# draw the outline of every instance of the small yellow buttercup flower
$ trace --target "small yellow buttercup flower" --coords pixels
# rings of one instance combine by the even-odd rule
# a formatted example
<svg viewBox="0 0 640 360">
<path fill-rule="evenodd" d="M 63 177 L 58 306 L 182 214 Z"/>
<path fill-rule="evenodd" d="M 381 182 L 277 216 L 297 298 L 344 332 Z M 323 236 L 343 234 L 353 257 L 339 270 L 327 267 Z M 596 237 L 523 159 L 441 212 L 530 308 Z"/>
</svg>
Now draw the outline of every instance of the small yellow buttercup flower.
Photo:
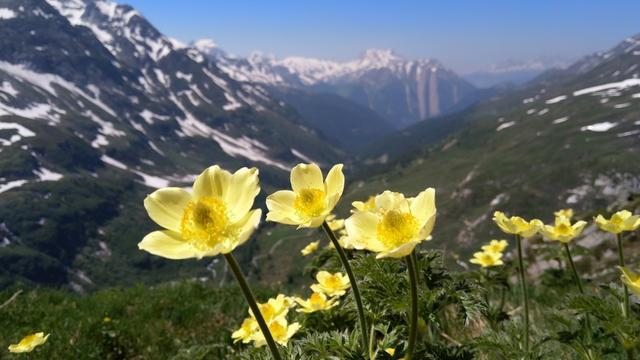
<svg viewBox="0 0 640 360">
<path fill-rule="evenodd" d="M 485 245 L 482 246 L 481 249 L 486 252 L 501 253 L 507 248 L 508 244 L 507 240 L 497 240 L 493 239 L 495 240 L 491 240 L 489 244 Z"/>
<path fill-rule="evenodd" d="M 304 256 L 310 255 L 312 253 L 316 251 L 319 247 L 320 240 L 313 242 L 310 243 L 301 250 L 301 254 Z"/>
<path fill-rule="evenodd" d="M 555 218 L 555 225 L 544 225 L 540 230 L 542 234 L 550 240 L 557 241 L 564 243 L 568 243 L 572 240 L 580 235 L 584 228 L 588 224 L 584 221 L 579 221 L 573 224 L 572 225 L 569 217 L 560 216 Z"/>
<path fill-rule="evenodd" d="M 569 219 L 570 219 L 574 216 L 574 212 L 573 209 L 569 208 L 565 209 L 562 209 L 555 212 L 554 213 L 555 217 L 565 217 Z"/>
<path fill-rule="evenodd" d="M 543 225 L 542 221 L 535 219 L 529 221 L 517 216 L 507 217 L 503 212 L 497 211 L 494 214 L 493 220 L 503 232 L 510 234 L 518 235 L 524 238 L 528 238 L 535 235 Z"/>
<path fill-rule="evenodd" d="M 196 178 L 191 193 L 181 188 L 162 188 L 145 197 L 144 205 L 151 219 L 166 230 L 150 232 L 138 245 L 139 248 L 152 254 L 171 259 L 203 258 L 203 257 L 229 253 L 248 240 L 260 222 L 261 209 L 251 210 L 256 196 L 260 190 L 257 169 L 241 168 L 233 174 L 213 165 Z"/>
<path fill-rule="evenodd" d="M 299 164 L 292 169 L 290 177 L 292 190 L 280 190 L 267 197 L 266 204 L 269 210 L 266 220 L 291 225 L 298 225 L 299 228 L 308 227 L 312 228 L 321 226 L 324 221 L 334 208 L 343 193 L 345 180 L 342 170 L 343 164 L 334 165 L 324 181 L 320 168 L 315 164 Z"/>
<path fill-rule="evenodd" d="M 494 252 L 482 251 L 474 253 L 473 258 L 469 261 L 471 263 L 479 265 L 484 268 L 487 267 L 499 266 L 504 264 L 501 258 L 504 255 L 500 252 Z"/>
<path fill-rule="evenodd" d="M 618 267 L 622 272 L 621 279 L 627 286 L 632 292 L 638 296 L 640 296 L 640 274 L 633 271 L 626 267 Z"/>
<path fill-rule="evenodd" d="M 324 294 L 331 297 L 341 296 L 345 294 L 347 289 L 350 287 L 350 282 L 349 277 L 339 272 L 333 274 L 326 271 L 319 271 L 316 276 L 317 284 L 311 285 L 311 289 L 315 292 Z"/>
<path fill-rule="evenodd" d="M 36 347 L 42 345 L 46 342 L 50 335 L 50 334 L 45 335 L 42 331 L 37 333 L 26 336 L 22 339 L 21 339 L 19 343 L 9 345 L 8 350 L 12 353 L 25 353 L 33 351 Z"/>
<path fill-rule="evenodd" d="M 615 234 L 618 234 L 625 231 L 634 231 L 640 227 L 640 215 L 634 215 L 629 211 L 623 210 L 617 212 L 612 215 L 610 219 L 605 219 L 602 215 L 598 215 L 595 219 L 596 224 L 601 230 Z"/>
<path fill-rule="evenodd" d="M 435 198 L 435 192 L 434 188 L 428 188 L 413 198 L 405 198 L 404 194 L 388 191 L 383 192 L 375 197 L 375 207 L 368 210 L 358 210 L 351 217 L 347 219 L 345 225 L 349 236 L 344 242 L 356 249 L 365 249 L 378 253 L 377 258 L 389 257 L 400 258 L 410 254 L 419 243 L 428 239 L 434 227 L 436 215 Z"/>
<path fill-rule="evenodd" d="M 286 296 L 282 294 L 278 294 L 276 298 L 271 298 L 265 303 L 259 303 L 258 306 L 262 315 L 264 319 L 267 323 L 277 318 L 286 316 L 290 308 L 295 305 L 294 299 L 290 297 Z M 254 317 L 253 313 L 249 308 L 249 313 L 251 317 Z"/>
<path fill-rule="evenodd" d="M 274 320 L 268 324 L 269 330 L 274 340 L 279 344 L 283 346 L 287 346 L 289 339 L 301 328 L 300 324 L 296 322 L 289 325 L 285 317 L 281 317 Z M 252 338 L 255 347 L 260 347 L 266 345 L 266 341 L 261 331 L 258 331 L 253 334 Z"/>
<path fill-rule="evenodd" d="M 323 310 L 327 310 L 334 307 L 338 304 L 338 298 L 333 298 L 327 299 L 327 297 L 324 293 L 313 292 L 309 299 L 296 298 L 295 301 L 301 306 L 296 311 L 304 313 L 310 313 Z"/>
<path fill-rule="evenodd" d="M 251 317 L 247 317 L 242 323 L 240 328 L 232 333 L 232 339 L 234 339 L 234 343 L 241 341 L 246 344 L 253 340 L 253 337 L 256 332 L 259 331 L 259 326 L 255 318 Z"/>
</svg>

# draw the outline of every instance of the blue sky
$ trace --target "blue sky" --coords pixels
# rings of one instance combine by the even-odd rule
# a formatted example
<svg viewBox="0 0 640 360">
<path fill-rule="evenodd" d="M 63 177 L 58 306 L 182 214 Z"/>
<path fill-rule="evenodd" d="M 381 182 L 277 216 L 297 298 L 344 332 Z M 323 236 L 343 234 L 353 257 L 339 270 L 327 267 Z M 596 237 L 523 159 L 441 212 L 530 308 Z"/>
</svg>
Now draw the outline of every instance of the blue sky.
<svg viewBox="0 0 640 360">
<path fill-rule="evenodd" d="M 295 55 L 341 60 L 352 59 L 368 48 L 390 48 L 402 55 L 412 58 L 425 57 L 436 58 L 455 70 L 462 72 L 485 68 L 490 64 L 510 59 L 526 60 L 543 56 L 565 59 L 572 59 L 595 51 L 606 50 L 626 37 L 640 32 L 640 0 L 606 0 L 418 0 L 335 0 L 317 1 L 295 0 L 268 1 L 252 0 L 117 0 L 134 6 L 165 34 L 185 42 L 201 38 L 212 38 L 224 49 L 234 54 L 245 55 L 257 50 L 280 57 Z"/>
</svg>

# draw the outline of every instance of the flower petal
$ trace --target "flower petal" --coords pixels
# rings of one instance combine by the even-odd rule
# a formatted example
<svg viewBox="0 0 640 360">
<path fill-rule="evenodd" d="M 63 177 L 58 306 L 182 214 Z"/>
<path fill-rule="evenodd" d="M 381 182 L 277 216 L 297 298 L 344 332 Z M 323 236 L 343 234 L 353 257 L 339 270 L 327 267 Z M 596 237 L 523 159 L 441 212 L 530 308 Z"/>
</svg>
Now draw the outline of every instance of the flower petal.
<svg viewBox="0 0 640 360">
<path fill-rule="evenodd" d="M 197 258 L 201 257 L 197 250 L 193 248 L 190 244 L 181 239 L 178 233 L 171 231 L 155 231 L 145 236 L 142 241 L 138 244 L 138 248 L 154 255 L 160 256 L 165 258 L 177 260 L 178 259 Z"/>
<path fill-rule="evenodd" d="M 313 164 L 297 164 L 291 171 L 290 178 L 292 190 L 297 193 L 304 189 L 315 189 L 324 190 L 324 186 L 322 173 L 318 165 L 311 163 Z"/>
<path fill-rule="evenodd" d="M 157 190 L 145 198 L 144 205 L 150 218 L 159 225 L 167 229 L 179 232 L 183 211 L 193 197 L 184 189 L 172 187 L 173 188 L 164 188 Z"/>
<path fill-rule="evenodd" d="M 436 211 L 435 200 L 435 188 L 428 188 L 420 193 L 414 198 L 409 199 L 411 214 L 417 219 L 420 224 L 424 224 L 434 215 Z"/>
<path fill-rule="evenodd" d="M 366 248 L 365 249 L 376 252 L 383 251 L 385 247 L 376 239 L 376 230 L 379 218 L 375 213 L 369 212 L 361 212 L 359 211 L 354 214 L 345 221 L 345 227 L 347 231 L 348 237 L 345 241 L 358 249 Z"/>
<path fill-rule="evenodd" d="M 345 182 L 345 178 L 342 170 L 343 168 L 343 164 L 334 165 L 327 175 L 325 182 L 325 188 L 326 194 L 328 201 L 328 211 L 331 211 L 335 206 L 342 195 L 344 188 Z"/>
<path fill-rule="evenodd" d="M 226 204 L 229 211 L 229 217 L 232 222 L 238 221 L 244 217 L 251 209 L 254 203 L 254 200 L 260 191 L 258 175 L 259 173 L 258 169 L 254 168 L 241 168 L 231 176 L 231 186 L 227 188 L 223 195 L 223 200 Z"/>
<path fill-rule="evenodd" d="M 266 204 L 269 211 L 267 214 L 266 220 L 290 225 L 299 225 L 301 221 L 294 208 L 294 203 L 296 195 L 293 191 L 287 190 L 280 190 L 268 196 L 266 200 Z"/>
<path fill-rule="evenodd" d="M 223 197 L 229 188 L 232 182 L 232 177 L 231 173 L 225 170 L 221 169 L 217 164 L 204 170 L 196 179 L 193 185 L 193 195 L 195 198 L 206 197 L 204 196 L 224 199 Z"/>
<path fill-rule="evenodd" d="M 390 251 L 380 253 L 375 257 L 379 259 L 387 257 L 400 258 L 409 255 L 421 241 L 410 241 Z"/>
<path fill-rule="evenodd" d="M 375 200 L 376 208 L 380 209 L 381 208 L 387 210 L 395 210 L 403 212 L 409 212 L 409 208 L 407 200 L 402 193 L 394 192 L 388 190 L 376 196 Z"/>
<path fill-rule="evenodd" d="M 239 235 L 237 243 L 234 248 L 242 244 L 248 240 L 258 227 L 260 223 L 262 213 L 262 209 L 255 209 L 246 214 L 245 218 L 240 222 L 242 227 Z"/>
</svg>

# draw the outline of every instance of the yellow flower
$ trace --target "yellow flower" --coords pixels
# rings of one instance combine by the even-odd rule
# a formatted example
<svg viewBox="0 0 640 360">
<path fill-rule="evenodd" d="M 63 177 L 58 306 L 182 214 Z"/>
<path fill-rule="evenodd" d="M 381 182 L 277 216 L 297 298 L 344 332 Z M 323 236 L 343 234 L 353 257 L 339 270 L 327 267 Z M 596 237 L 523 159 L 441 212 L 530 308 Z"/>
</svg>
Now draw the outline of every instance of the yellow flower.
<svg viewBox="0 0 640 360">
<path fill-rule="evenodd" d="M 565 217 L 569 219 L 571 219 L 572 218 L 574 214 L 573 209 L 569 208 L 565 209 L 562 209 L 555 212 L 554 213 L 555 216 L 558 217 Z"/>
<path fill-rule="evenodd" d="M 330 214 L 330 215 L 326 217 L 327 224 L 328 224 L 331 230 L 335 232 L 340 230 L 344 228 L 344 224 L 345 220 L 343 219 L 336 218 L 335 214 Z"/>
<path fill-rule="evenodd" d="M 290 308 L 296 304 L 292 298 L 279 293 L 276 298 L 271 298 L 265 303 L 259 303 L 258 306 L 262 315 L 264 319 L 267 323 L 277 318 L 286 316 Z M 249 308 L 249 313 L 251 317 L 254 317 L 253 313 Z"/>
<path fill-rule="evenodd" d="M 8 348 L 9 352 L 14 353 L 24 353 L 33 351 L 36 347 L 41 345 L 45 343 L 50 335 L 49 333 L 45 336 L 43 332 L 39 332 L 34 334 L 29 335 L 20 340 L 19 344 L 11 344 Z"/>
<path fill-rule="evenodd" d="M 413 198 L 405 198 L 404 194 L 388 191 L 383 192 L 375 197 L 375 208 L 368 210 L 358 210 L 345 222 L 348 238 L 344 241 L 356 249 L 365 249 L 378 253 L 377 258 L 390 257 L 399 258 L 410 254 L 419 243 L 429 238 L 434 226 L 436 217 L 435 192 L 434 188 L 428 188 Z"/>
<path fill-rule="evenodd" d="M 570 220 L 568 217 L 560 216 L 555 218 L 555 223 L 553 226 L 549 225 L 544 225 L 540 230 L 544 236 L 551 240 L 558 241 L 565 243 L 569 242 L 580 235 L 582 231 L 587 224 L 585 221 L 579 221 L 572 225 Z"/>
<path fill-rule="evenodd" d="M 524 238 L 528 238 L 535 235 L 543 225 L 542 221 L 535 219 L 527 221 L 522 218 L 517 216 L 513 216 L 508 219 L 503 212 L 495 211 L 493 219 L 494 221 L 500 228 L 505 233 L 518 235 Z"/>
<path fill-rule="evenodd" d="M 322 170 L 315 164 L 299 164 L 292 169 L 290 177 L 292 190 L 280 190 L 267 197 L 266 204 L 268 209 L 267 220 L 284 224 L 296 225 L 300 228 L 305 227 L 319 227 L 334 208 L 341 196 L 344 188 L 345 179 L 342 170 L 343 164 L 334 165 L 323 182 Z"/>
<path fill-rule="evenodd" d="M 316 251 L 319 247 L 319 245 L 320 241 L 316 241 L 310 243 L 301 250 L 301 254 L 304 256 L 306 256 Z"/>
<path fill-rule="evenodd" d="M 395 349 L 393 348 L 387 348 L 386 347 L 385 352 L 388 354 L 392 356 L 395 355 Z"/>
<path fill-rule="evenodd" d="M 487 252 L 501 253 L 505 250 L 508 245 L 508 244 L 507 240 L 491 240 L 489 244 L 488 245 L 484 245 L 480 248 L 484 251 Z"/>
<path fill-rule="evenodd" d="M 352 206 L 356 209 L 351 211 L 353 212 L 351 213 L 358 211 L 368 211 L 375 210 L 376 208 L 375 196 L 370 196 L 366 202 L 358 201 L 356 201 L 352 202 Z"/>
<path fill-rule="evenodd" d="M 327 310 L 337 305 L 338 303 L 338 298 L 332 298 L 327 301 L 327 297 L 323 293 L 313 292 L 309 299 L 296 298 L 295 301 L 302 307 L 296 310 L 299 312 L 310 313 L 322 310 Z"/>
<path fill-rule="evenodd" d="M 595 222 L 601 230 L 615 234 L 620 233 L 624 231 L 634 231 L 640 227 L 640 215 L 634 215 L 630 212 L 626 210 L 622 210 L 617 212 L 613 214 L 609 220 L 608 220 L 601 215 L 599 215 L 595 218 Z"/>
<path fill-rule="evenodd" d="M 256 320 L 252 317 L 247 317 L 242 323 L 240 328 L 232 333 L 232 339 L 234 339 L 234 343 L 241 341 L 246 344 L 252 341 L 254 334 L 259 330 L 259 326 Z"/>
<path fill-rule="evenodd" d="M 469 261 L 471 263 L 479 265 L 484 268 L 489 267 L 503 265 L 503 261 L 501 259 L 503 255 L 501 252 L 493 252 L 483 251 L 474 253 L 473 258 Z"/>
<path fill-rule="evenodd" d="M 268 324 L 269 329 L 272 336 L 274 340 L 278 343 L 283 346 L 287 346 L 289 340 L 300 328 L 300 324 L 296 322 L 289 325 L 285 317 L 281 317 L 276 319 Z M 257 331 L 253 334 L 252 338 L 255 347 L 260 347 L 265 345 L 266 341 L 261 331 Z"/>
<path fill-rule="evenodd" d="M 112 321 L 111 317 L 107 316 L 106 315 L 103 319 L 103 323 L 108 323 L 112 322 Z"/>
<path fill-rule="evenodd" d="M 345 295 L 346 291 L 350 286 L 350 282 L 349 277 L 339 272 L 333 274 L 326 271 L 319 271 L 316 276 L 317 284 L 311 285 L 311 289 L 315 292 L 324 294 L 332 297 Z"/>
<path fill-rule="evenodd" d="M 150 232 L 138 245 L 139 248 L 152 254 L 171 259 L 199 258 L 229 253 L 249 239 L 260 222 L 261 209 L 251 210 L 255 196 L 259 193 L 258 170 L 242 168 L 233 174 L 213 165 L 196 178 L 190 193 L 181 188 L 162 188 L 146 197 L 144 205 L 151 219 L 166 230 Z"/>
<path fill-rule="evenodd" d="M 632 271 L 626 267 L 618 267 L 622 272 L 621 278 L 622 280 L 632 292 L 638 296 L 640 296 L 640 275 L 637 273 Z"/>
</svg>

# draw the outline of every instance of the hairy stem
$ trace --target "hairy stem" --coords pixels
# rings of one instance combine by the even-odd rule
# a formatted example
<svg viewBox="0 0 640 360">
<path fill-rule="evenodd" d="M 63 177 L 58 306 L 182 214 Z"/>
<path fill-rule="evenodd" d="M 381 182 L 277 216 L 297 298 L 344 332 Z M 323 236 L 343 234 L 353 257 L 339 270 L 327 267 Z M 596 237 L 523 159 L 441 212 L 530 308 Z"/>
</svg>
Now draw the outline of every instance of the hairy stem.
<svg viewBox="0 0 640 360">
<path fill-rule="evenodd" d="M 623 246 L 622 234 L 618 232 L 617 237 L 618 254 L 619 260 L 619 267 L 625 267 L 624 253 Z M 623 315 L 626 319 L 629 315 L 630 308 L 629 301 L 629 294 L 627 286 L 623 282 L 624 293 L 624 297 L 622 307 Z"/>
<path fill-rule="evenodd" d="M 337 251 L 341 261 L 350 281 L 352 292 L 357 308 L 361 328 L 363 349 L 368 349 L 369 343 L 369 327 L 368 327 L 360 294 L 355 277 L 346 255 L 337 238 L 326 221 L 323 221 L 322 227 Z"/>
<path fill-rule="evenodd" d="M 411 360 L 415 349 L 417 337 L 418 321 L 418 289 L 417 284 L 418 280 L 417 277 L 416 264 L 411 254 L 405 257 L 406 262 L 409 275 L 411 296 L 411 303 L 410 326 L 409 336 L 407 350 L 404 358 L 407 360 Z"/>
<path fill-rule="evenodd" d="M 582 284 L 581 280 L 572 257 L 569 245 L 567 243 L 563 243 L 568 262 L 572 271 L 573 276 L 580 293 L 585 296 L 586 294 Z M 590 319 L 589 314 L 585 314 L 585 325 L 587 333 L 587 339 L 589 343 L 591 340 L 592 332 L 591 323 Z M 589 354 L 589 358 L 591 358 L 591 351 L 587 348 L 587 353 Z"/>
<path fill-rule="evenodd" d="M 246 299 L 249 304 L 250 309 L 251 309 L 269 348 L 275 360 L 280 360 L 282 359 L 268 327 L 261 313 L 254 296 L 241 270 L 239 265 L 231 253 L 224 254 L 226 260 L 230 268 L 234 274 Z"/>
<path fill-rule="evenodd" d="M 519 235 L 515 235 L 517 247 L 518 255 L 519 274 L 523 301 L 524 313 L 524 352 L 527 359 L 529 355 L 529 302 L 526 282 L 525 277 L 525 271 L 523 263 L 522 239 Z"/>
</svg>

